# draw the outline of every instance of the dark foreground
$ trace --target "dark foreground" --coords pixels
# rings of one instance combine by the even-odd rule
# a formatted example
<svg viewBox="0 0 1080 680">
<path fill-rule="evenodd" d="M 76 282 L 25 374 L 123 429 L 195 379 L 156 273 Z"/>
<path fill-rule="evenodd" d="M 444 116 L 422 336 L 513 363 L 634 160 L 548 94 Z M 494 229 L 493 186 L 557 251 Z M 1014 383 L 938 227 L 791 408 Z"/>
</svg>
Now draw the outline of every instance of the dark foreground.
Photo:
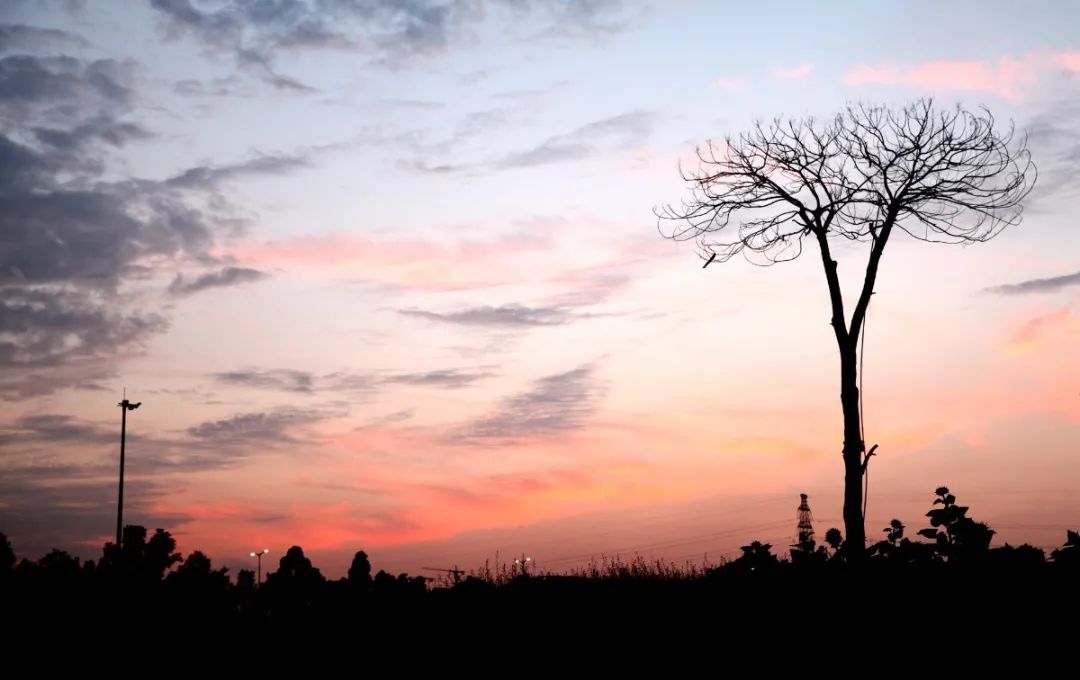
<svg viewBox="0 0 1080 680">
<path fill-rule="evenodd" d="M 983 668 L 1016 654 L 1030 663 L 1063 661 L 1065 674 L 1072 677 L 1080 638 L 1080 535 L 1069 531 L 1063 546 L 1049 554 L 1029 546 L 990 548 L 992 529 L 969 519 L 946 489 L 929 514 L 931 526 L 911 541 L 898 521 L 885 530 L 886 539 L 853 556 L 838 534 L 828 533 L 829 546 L 803 545 L 791 550 L 791 559 L 778 559 L 765 544 L 751 543 L 739 558 L 706 570 L 637 560 L 604 563 L 570 575 L 482 572 L 443 582 L 372 571 L 366 555 L 358 552 L 347 577 L 327 581 L 297 546 L 289 550 L 259 588 L 252 573 L 242 570 L 234 581 L 199 551 L 182 558 L 168 532 L 127 527 L 123 547 L 107 544 L 100 560 L 83 562 L 57 550 L 36 561 L 16 561 L 5 538 L 0 543 L 0 598 L 4 645 L 10 657 L 52 653 L 41 649 L 129 654 L 162 648 L 199 658 L 225 658 L 257 653 L 260 664 L 286 658 L 316 661 L 340 655 L 393 661 L 398 669 L 454 659 L 471 664 L 501 658 L 542 664 L 568 658 L 623 665 L 645 657 L 712 665 L 793 663 L 803 655 L 818 669 L 902 671 L 907 665 L 941 657 L 955 667 Z"/>
</svg>

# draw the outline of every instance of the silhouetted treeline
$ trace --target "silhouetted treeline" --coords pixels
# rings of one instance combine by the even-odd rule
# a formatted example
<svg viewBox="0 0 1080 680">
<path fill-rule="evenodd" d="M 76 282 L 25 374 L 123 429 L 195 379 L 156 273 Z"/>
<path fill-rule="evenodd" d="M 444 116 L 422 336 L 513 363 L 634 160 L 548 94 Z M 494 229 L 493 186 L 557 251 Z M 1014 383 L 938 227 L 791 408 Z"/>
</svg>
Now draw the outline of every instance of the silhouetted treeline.
<svg viewBox="0 0 1080 680">
<path fill-rule="evenodd" d="M 7 625 L 54 632 L 70 625 L 88 635 L 114 630 L 145 634 L 150 631 L 197 633 L 221 641 L 232 635 L 280 634 L 299 637 L 324 634 L 375 633 L 379 636 L 462 636 L 473 626 L 489 635 L 511 636 L 515 630 L 554 621 L 563 628 L 596 626 L 602 631 L 627 626 L 664 631 L 698 618 L 728 635 L 750 635 L 763 627 L 774 629 L 784 617 L 806 616 L 824 626 L 842 601 L 864 601 L 868 621 L 888 628 L 947 614 L 954 626 L 966 615 L 969 625 L 1045 620 L 1048 612 L 1068 612 L 1074 627 L 1080 590 L 1080 534 L 1069 530 L 1064 545 L 1049 554 L 1030 545 L 990 547 L 993 529 L 972 519 L 947 488 L 939 488 L 928 516 L 928 526 L 909 538 L 905 524 L 893 519 L 862 565 L 852 563 L 839 530 L 826 531 L 824 544 L 794 546 L 789 560 L 778 557 L 767 543 L 751 542 L 737 558 L 715 566 L 681 566 L 638 558 L 596 563 L 568 574 L 480 569 L 457 582 L 375 572 L 364 551 L 357 552 L 345 578 L 327 580 L 298 546 L 290 547 L 259 588 L 253 571 L 241 570 L 234 580 L 199 550 L 182 557 L 170 533 L 159 528 L 151 535 L 141 526 L 126 526 L 122 548 L 107 542 L 100 559 L 83 561 L 57 549 L 37 560 L 17 559 L 7 538 L 0 533 L 0 596 Z"/>
</svg>

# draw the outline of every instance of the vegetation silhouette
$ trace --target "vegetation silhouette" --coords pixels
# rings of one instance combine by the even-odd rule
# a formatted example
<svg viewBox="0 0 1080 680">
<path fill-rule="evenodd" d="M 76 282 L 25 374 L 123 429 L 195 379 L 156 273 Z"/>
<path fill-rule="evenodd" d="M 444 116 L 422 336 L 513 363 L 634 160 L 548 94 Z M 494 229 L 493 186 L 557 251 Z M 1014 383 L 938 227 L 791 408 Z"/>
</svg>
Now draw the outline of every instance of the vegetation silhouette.
<svg viewBox="0 0 1080 680">
<path fill-rule="evenodd" d="M 526 619 L 544 630 L 593 636 L 647 635 L 651 642 L 692 634 L 678 623 L 706 617 L 693 634 L 722 634 L 726 640 L 753 639 L 763 630 L 776 631 L 779 620 L 811 611 L 821 622 L 845 621 L 847 607 L 861 606 L 863 623 L 883 633 L 922 620 L 915 603 L 946 597 L 952 630 L 1001 635 L 1001 625 L 1011 623 L 1016 635 L 1038 635 L 1044 640 L 1069 634 L 1069 627 L 1053 628 L 1051 612 L 1076 612 L 1080 601 L 1080 534 L 1068 530 L 1064 544 L 1049 555 L 1032 545 L 991 547 L 992 528 L 971 518 L 946 486 L 936 489 L 925 527 L 912 540 L 901 520 L 893 519 L 863 560 L 852 560 L 838 529 L 826 531 L 825 544 L 810 551 L 796 545 L 789 560 L 774 553 L 770 544 L 754 541 L 742 547 L 740 556 L 717 564 L 679 564 L 640 557 L 604 559 L 562 574 L 486 564 L 461 579 L 449 574 L 439 581 L 379 570 L 374 576 L 366 551 L 357 551 L 345 578 L 327 579 L 297 545 L 288 549 L 260 588 L 251 570 L 241 570 L 234 581 L 198 549 L 182 558 L 170 533 L 158 528 L 148 539 L 145 527 L 125 526 L 123 549 L 107 542 L 98 561 L 84 561 L 56 549 L 36 560 L 18 559 L 7 537 L 0 533 L 0 596 L 6 619 L 20 621 L 20 631 L 55 630 L 59 621 L 94 621 L 76 629 L 81 640 L 105 639 L 120 631 L 130 641 L 141 635 L 198 636 L 206 644 L 228 646 L 237 640 L 283 640 L 294 646 L 341 638 L 376 652 L 386 644 L 400 645 L 433 628 L 458 641 L 477 626 L 494 626 L 489 639 L 512 639 L 521 629 L 509 623 Z"/>
<path fill-rule="evenodd" d="M 830 119 L 773 119 L 716 145 L 711 142 L 697 149 L 699 169 L 681 174 L 690 191 L 680 206 L 668 205 L 655 210 L 658 220 L 675 225 L 667 236 L 675 240 L 696 240 L 705 263 L 724 262 L 740 254 L 754 264 L 769 265 L 794 259 L 802 253 L 805 238 L 815 244 L 823 265 L 831 309 L 830 321 L 840 355 L 840 394 L 844 428 L 842 455 L 845 469 L 843 520 L 848 539 L 847 558 L 860 561 L 865 553 L 865 477 L 876 446 L 867 451 L 861 394 L 861 360 L 867 314 L 886 246 L 897 229 L 923 241 L 963 244 L 985 242 L 1022 218 L 1022 202 L 1033 186 L 1037 175 L 1024 139 L 1015 137 L 1012 125 L 1001 131 L 989 110 L 938 109 L 931 99 L 922 99 L 901 108 L 852 104 Z M 868 253 L 854 308 L 848 318 L 833 245 L 838 241 L 867 243 Z"/>
</svg>

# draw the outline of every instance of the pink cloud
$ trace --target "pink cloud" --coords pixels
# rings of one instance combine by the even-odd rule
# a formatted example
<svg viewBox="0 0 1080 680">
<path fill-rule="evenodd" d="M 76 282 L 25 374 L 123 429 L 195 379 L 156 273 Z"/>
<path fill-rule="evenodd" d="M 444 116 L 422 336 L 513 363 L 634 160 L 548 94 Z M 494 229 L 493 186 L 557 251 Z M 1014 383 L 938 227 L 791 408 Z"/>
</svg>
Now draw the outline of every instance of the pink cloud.
<svg viewBox="0 0 1080 680">
<path fill-rule="evenodd" d="M 813 64 L 809 63 L 799 65 L 790 68 L 780 67 L 773 68 L 771 72 L 774 77 L 787 80 L 801 80 L 807 77 L 813 69 Z"/>
<path fill-rule="evenodd" d="M 850 86 L 875 85 L 894 85 L 922 89 L 951 89 L 992 93 L 1006 99 L 1018 99 L 1038 80 L 1041 74 L 1055 70 L 1080 71 L 1080 52 L 1031 52 L 1020 58 L 1006 56 L 993 60 L 934 60 L 908 65 L 887 64 L 858 67 L 844 76 L 843 82 Z"/>
<path fill-rule="evenodd" d="M 746 79 L 742 77 L 722 77 L 714 80 L 714 85 L 720 89 L 729 90 L 742 88 L 746 83 Z"/>
<path fill-rule="evenodd" d="M 1080 72 L 1080 51 L 1074 51 L 1070 52 L 1065 52 L 1057 53 L 1053 58 L 1053 63 L 1062 68 L 1068 71 L 1076 72 Z"/>
<path fill-rule="evenodd" d="M 669 256 L 671 249 L 659 239 L 648 239 L 648 249 L 639 247 L 646 240 L 628 234 L 625 224 L 589 217 L 550 217 L 518 222 L 514 231 L 504 231 L 490 224 L 471 224 L 468 229 L 443 227 L 444 237 L 421 235 L 409 237 L 366 233 L 302 236 L 274 241 L 241 243 L 215 252 L 218 257 L 249 267 L 265 270 L 281 269 L 296 273 L 426 291 L 455 291 L 518 284 L 537 284 L 539 271 L 548 275 L 548 282 L 559 290 L 572 283 L 561 278 L 578 270 L 625 265 L 625 252 L 633 252 L 637 261 Z"/>
<path fill-rule="evenodd" d="M 302 236 L 284 240 L 242 245 L 217 253 L 244 265 L 264 269 L 281 268 L 331 274 L 335 277 L 362 280 L 426 290 L 455 290 L 493 285 L 513 280 L 523 258 L 542 256 L 555 248 L 556 240 L 543 230 L 499 234 L 485 238 L 449 238 L 441 240 L 424 238 L 389 238 L 359 234 Z"/>
</svg>

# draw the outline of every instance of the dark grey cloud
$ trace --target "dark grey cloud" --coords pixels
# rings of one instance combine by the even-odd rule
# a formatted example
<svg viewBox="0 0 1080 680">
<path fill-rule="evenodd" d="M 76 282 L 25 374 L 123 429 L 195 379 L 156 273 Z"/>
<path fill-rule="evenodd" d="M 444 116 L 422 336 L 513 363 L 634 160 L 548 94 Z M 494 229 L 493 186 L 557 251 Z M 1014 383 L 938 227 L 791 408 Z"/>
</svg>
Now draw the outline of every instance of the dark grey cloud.
<svg viewBox="0 0 1080 680">
<path fill-rule="evenodd" d="M 49 289 L 5 287 L 0 305 L 0 369 L 46 367 L 79 359 L 94 359 L 137 350 L 147 339 L 167 328 L 168 321 L 159 314 L 132 312 L 111 308 L 109 297 L 64 289 Z"/>
<path fill-rule="evenodd" d="M 9 402 L 29 400 L 66 389 L 85 390 L 95 390 L 103 387 L 105 382 L 115 373 L 115 362 L 104 359 L 71 361 L 65 364 L 40 363 L 31 366 L 23 365 L 10 366 L 0 371 L 0 400 Z"/>
<path fill-rule="evenodd" d="M 593 366 L 585 365 L 573 370 L 540 378 L 528 390 L 504 399 L 493 413 L 471 423 L 454 435 L 454 439 L 463 441 L 480 440 L 511 440 L 520 438 L 551 436 L 582 427 L 597 410 L 602 393 Z"/>
<path fill-rule="evenodd" d="M 482 372 L 470 372 L 451 369 L 425 372 L 400 374 L 383 378 L 382 382 L 392 384 L 404 384 L 408 385 L 440 387 L 451 389 L 467 387 L 478 381 L 492 376 L 492 373 Z"/>
<path fill-rule="evenodd" d="M 190 281 L 185 279 L 182 274 L 178 274 L 169 287 L 168 292 L 174 296 L 185 296 L 212 288 L 228 287 L 263 280 L 269 276 L 264 272 L 249 268 L 231 266 L 203 274 Z"/>
<path fill-rule="evenodd" d="M 397 67 L 415 58 L 443 53 L 452 45 L 473 37 L 481 23 L 500 20 L 506 27 L 505 33 L 523 33 L 515 29 L 527 19 L 533 19 L 537 28 L 519 36 L 524 39 L 551 36 L 592 40 L 627 29 L 641 13 L 620 0 L 539 0 L 531 2 L 516 0 L 497 0 L 486 5 L 470 0 L 287 0 L 265 1 L 229 0 L 207 7 L 185 0 L 151 0 L 158 13 L 161 29 L 167 39 L 192 39 L 211 51 L 231 55 L 239 66 L 276 87 L 306 91 L 313 88 L 279 73 L 274 67 L 275 57 L 282 52 L 320 49 L 359 52 L 386 66 Z"/>
<path fill-rule="evenodd" d="M 88 47 L 88 42 L 82 37 L 72 33 L 58 29 L 37 27 L 24 24 L 17 24 L 5 23 L 0 25 L 0 51 L 6 51 L 14 49 L 37 49 L 44 45 L 54 45 L 64 47 Z"/>
<path fill-rule="evenodd" d="M 41 552 L 55 546 L 69 548 L 86 539 L 110 534 L 115 523 L 116 483 L 119 425 L 117 421 L 90 422 L 65 414 L 47 413 L 24 416 L 0 427 L 0 458 L 4 463 L 0 481 L 0 527 L 12 539 L 21 554 Z M 125 523 L 174 528 L 188 519 L 183 514 L 156 510 L 159 500 L 178 489 L 174 480 L 167 484 L 162 480 L 171 473 L 214 470 L 234 466 L 270 450 L 288 450 L 307 443 L 304 428 L 341 413 L 317 409 L 285 409 L 263 412 L 240 413 L 227 418 L 202 422 L 178 433 L 146 434 L 140 424 L 141 410 L 129 418 L 125 495 Z M 157 398 L 144 402 L 143 409 L 166 408 L 176 399 Z"/>
<path fill-rule="evenodd" d="M 120 148 L 131 142 L 147 139 L 153 136 L 146 128 L 137 123 L 115 120 L 103 116 L 68 129 L 41 127 L 34 128 L 34 135 L 39 142 L 55 150 L 65 150 L 70 151 L 79 150 L 96 142 L 104 142 L 116 148 Z"/>
<path fill-rule="evenodd" d="M 1002 295 L 1014 295 L 1044 293 L 1054 292 L 1070 286 L 1080 286 L 1080 272 L 1054 277 L 1028 280 L 1013 284 L 1005 284 L 985 289 L 984 292 Z"/>
<path fill-rule="evenodd" d="M 248 369 L 236 371 L 216 373 L 213 377 L 218 381 L 225 384 L 253 388 L 308 393 L 313 391 L 315 376 L 308 372 L 288 369 L 272 369 L 268 370 Z"/>
<path fill-rule="evenodd" d="M 10 539 L 18 556 L 36 559 L 55 547 L 85 558 L 99 558 L 102 546 L 86 543 L 90 539 L 111 535 L 115 528 L 117 491 L 115 478 L 86 478 L 84 469 L 67 466 L 58 466 L 47 470 L 28 468 L 17 471 L 6 470 L 0 478 L 0 526 Z M 124 521 L 128 525 L 142 525 L 151 528 L 175 528 L 189 518 L 181 513 L 159 511 L 156 507 L 165 494 L 164 486 L 145 479 L 130 479 L 125 481 Z"/>
<path fill-rule="evenodd" d="M 119 434 L 114 430 L 106 430 L 98 425 L 79 420 L 67 414 L 36 414 L 22 417 L 10 424 L 0 426 L 0 447 L 9 446 L 16 443 L 22 445 L 35 443 L 62 444 L 74 442 L 89 444 L 117 443 Z"/>
<path fill-rule="evenodd" d="M 276 446 L 284 447 L 304 442 L 304 428 L 342 413 L 324 408 L 285 408 L 270 411 L 240 413 L 224 418 L 197 423 L 179 432 L 147 432 L 140 426 L 142 410 L 128 418 L 129 471 L 133 476 L 166 474 L 175 471 L 201 471 L 231 467 Z M 33 468 L 44 478 L 51 478 L 49 471 L 56 466 L 50 461 L 59 460 L 61 469 L 78 462 L 79 477 L 113 473 L 119 434 L 119 422 L 86 421 L 66 414 L 47 413 L 22 417 L 0 428 L 0 450 L 5 460 L 5 470 L 12 473 Z M 145 399 L 142 409 L 169 408 L 179 400 L 160 397 Z"/>
<path fill-rule="evenodd" d="M 159 13 L 166 36 L 172 38 L 191 37 L 216 50 L 236 50 L 249 54 L 268 55 L 277 50 L 296 49 L 339 49 L 354 50 L 366 45 L 373 45 L 396 54 L 429 53 L 445 48 L 450 37 L 466 19 L 482 17 L 481 9 L 474 3 L 464 0 L 285 0 L 275 2 L 249 2 L 238 0 L 222 3 L 213 9 L 200 9 L 188 0 L 153 0 L 152 5 Z"/>
<path fill-rule="evenodd" d="M 98 110 L 115 110 L 129 104 L 134 96 L 133 82 L 136 68 L 133 62 L 108 59 L 86 61 L 70 56 L 37 56 L 18 54 L 0 58 L 0 110 L 10 119 L 17 115 L 28 121 L 32 115 L 36 121 L 67 120 L 81 116 L 86 109 Z"/>
<path fill-rule="evenodd" d="M 560 307 L 531 307 L 513 304 L 498 306 L 484 306 L 443 313 L 417 309 L 407 309 L 399 310 L 399 314 L 436 321 L 471 326 L 498 327 L 523 327 L 560 325 L 570 323 L 575 317 Z"/>
<path fill-rule="evenodd" d="M 536 16 L 540 25 L 540 35 L 562 36 L 570 38 L 596 40 L 627 30 L 642 16 L 644 7 L 641 3 L 629 3 L 624 0 L 497 0 L 496 4 L 511 10 L 511 17 L 518 19 L 529 15 Z"/>
<path fill-rule="evenodd" d="M 152 257 L 182 263 L 215 263 L 212 248 L 219 234 L 233 234 L 245 224 L 221 187 L 230 180 L 262 174 L 279 175 L 306 165 L 306 155 L 262 154 L 240 162 L 194 167 L 165 180 L 105 179 L 115 150 L 151 137 L 153 132 L 129 117 L 136 109 L 137 68 L 130 62 L 111 60 L 86 61 L 73 57 L 17 55 L 0 57 L 0 329 L 0 365 L 21 371 L 0 376 L 0 399 L 46 394 L 63 385 L 62 376 L 80 383 L 99 382 L 109 374 L 104 361 L 136 351 L 148 338 L 167 329 L 167 320 L 160 312 L 141 309 L 152 302 L 146 294 L 118 294 L 123 284 L 145 281 L 155 272 L 146 264 Z M 255 270 L 227 267 L 189 281 L 179 278 L 170 290 L 177 295 L 256 279 Z M 45 380 L 40 367 L 52 366 Z"/>
</svg>

